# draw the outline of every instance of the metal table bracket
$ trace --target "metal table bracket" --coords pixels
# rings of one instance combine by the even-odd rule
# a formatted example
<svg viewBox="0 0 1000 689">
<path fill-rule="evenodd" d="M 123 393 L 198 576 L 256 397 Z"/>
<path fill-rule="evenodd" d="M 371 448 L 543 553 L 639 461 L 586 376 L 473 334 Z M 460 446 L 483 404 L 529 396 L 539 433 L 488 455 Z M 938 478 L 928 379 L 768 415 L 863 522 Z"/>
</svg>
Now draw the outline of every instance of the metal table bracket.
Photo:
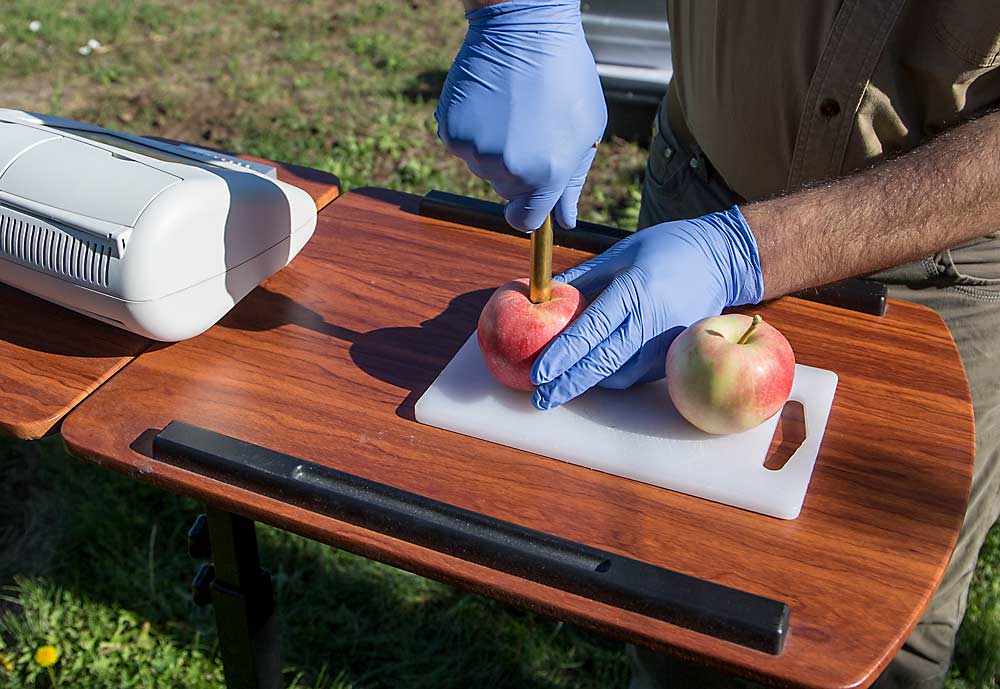
<svg viewBox="0 0 1000 689">
<path fill-rule="evenodd" d="M 277 689 L 282 686 L 280 658 L 280 644 L 275 615 L 275 596 L 270 574 L 261 568 L 254 524 L 252 520 L 209 506 L 206 515 L 199 516 L 188 535 L 190 553 L 197 558 L 212 557 L 212 564 L 205 563 L 199 569 L 191 586 L 195 604 L 213 604 L 226 684 L 229 689 Z"/>
</svg>

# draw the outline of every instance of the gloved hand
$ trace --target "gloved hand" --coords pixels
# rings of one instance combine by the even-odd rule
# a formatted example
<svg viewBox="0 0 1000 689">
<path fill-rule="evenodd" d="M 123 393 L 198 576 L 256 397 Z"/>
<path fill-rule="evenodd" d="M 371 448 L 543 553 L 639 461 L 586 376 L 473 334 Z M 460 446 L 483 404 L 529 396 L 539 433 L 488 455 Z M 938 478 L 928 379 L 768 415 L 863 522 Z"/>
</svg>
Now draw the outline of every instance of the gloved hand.
<svg viewBox="0 0 1000 689">
<path fill-rule="evenodd" d="M 474 174 L 491 182 L 498 195 L 508 200 L 504 215 L 511 226 L 529 232 L 540 227 L 547 214 L 554 209 L 556 221 L 567 230 L 576 226 L 578 199 L 607 121 L 607 111 L 593 56 L 584 38 L 579 0 L 544 2 L 506 2 L 467 12 L 468 32 L 447 77 L 435 115 L 439 136 L 449 151 L 463 159 Z"/>
<path fill-rule="evenodd" d="M 763 294 L 763 282 L 756 240 L 737 206 L 729 210 L 690 220 L 668 222 L 645 229 L 617 243 L 604 253 L 554 278 L 574 285 L 589 299 L 599 292 L 588 308 L 557 337 L 536 361 L 530 375 L 536 387 L 532 404 L 542 410 L 560 406 L 595 385 L 619 389 L 665 377 L 665 356 L 670 343 L 683 328 L 703 318 L 719 314 L 724 307 L 759 302 Z"/>
</svg>

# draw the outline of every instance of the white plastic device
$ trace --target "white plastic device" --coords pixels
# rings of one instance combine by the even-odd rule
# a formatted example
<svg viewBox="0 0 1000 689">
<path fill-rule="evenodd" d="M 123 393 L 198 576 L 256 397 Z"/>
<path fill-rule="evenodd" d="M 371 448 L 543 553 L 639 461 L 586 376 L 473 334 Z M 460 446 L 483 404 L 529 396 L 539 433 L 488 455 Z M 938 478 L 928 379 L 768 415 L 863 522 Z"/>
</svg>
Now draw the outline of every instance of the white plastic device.
<svg viewBox="0 0 1000 689">
<path fill-rule="evenodd" d="M 0 281 L 84 314 L 156 340 L 175 341 L 195 336 L 213 325 L 258 284 L 289 263 L 313 235 L 317 217 L 314 201 L 305 191 L 276 179 L 274 169 L 190 146 L 174 145 L 57 117 L 0 108 Z"/>
</svg>

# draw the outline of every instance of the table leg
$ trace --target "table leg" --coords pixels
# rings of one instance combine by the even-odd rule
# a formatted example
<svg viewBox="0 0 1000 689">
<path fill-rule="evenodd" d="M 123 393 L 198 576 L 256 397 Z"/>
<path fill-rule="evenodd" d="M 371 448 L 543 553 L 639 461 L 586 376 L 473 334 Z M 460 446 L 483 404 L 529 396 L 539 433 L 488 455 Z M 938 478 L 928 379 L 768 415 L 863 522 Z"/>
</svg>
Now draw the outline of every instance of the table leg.
<svg viewBox="0 0 1000 689">
<path fill-rule="evenodd" d="M 204 567 L 197 577 L 207 584 L 214 609 L 227 689 L 277 689 L 282 686 L 279 637 L 275 617 L 275 597 L 269 573 L 261 569 L 254 524 L 252 520 L 209 506 L 207 513 L 208 541 L 213 562 L 206 577 Z"/>
</svg>

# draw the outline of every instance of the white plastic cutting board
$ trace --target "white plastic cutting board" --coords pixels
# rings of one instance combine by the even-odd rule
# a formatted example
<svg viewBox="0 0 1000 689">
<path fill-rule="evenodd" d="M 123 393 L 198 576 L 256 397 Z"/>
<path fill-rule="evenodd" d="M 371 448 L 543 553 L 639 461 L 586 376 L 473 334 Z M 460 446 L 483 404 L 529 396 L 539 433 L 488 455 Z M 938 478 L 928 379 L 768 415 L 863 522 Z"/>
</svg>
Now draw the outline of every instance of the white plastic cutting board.
<svg viewBox="0 0 1000 689">
<path fill-rule="evenodd" d="M 562 407 L 540 413 L 531 406 L 530 393 L 509 389 L 496 382 L 486 368 L 474 333 L 416 404 L 416 420 L 425 424 L 779 518 L 794 519 L 799 515 L 837 387 L 837 374 L 827 370 L 797 365 L 790 399 L 800 401 L 804 406 L 806 438 L 782 469 L 774 471 L 763 466 L 779 415 L 746 432 L 717 437 L 698 430 L 682 418 L 671 403 L 664 380 L 621 391 L 595 388 Z"/>
</svg>

